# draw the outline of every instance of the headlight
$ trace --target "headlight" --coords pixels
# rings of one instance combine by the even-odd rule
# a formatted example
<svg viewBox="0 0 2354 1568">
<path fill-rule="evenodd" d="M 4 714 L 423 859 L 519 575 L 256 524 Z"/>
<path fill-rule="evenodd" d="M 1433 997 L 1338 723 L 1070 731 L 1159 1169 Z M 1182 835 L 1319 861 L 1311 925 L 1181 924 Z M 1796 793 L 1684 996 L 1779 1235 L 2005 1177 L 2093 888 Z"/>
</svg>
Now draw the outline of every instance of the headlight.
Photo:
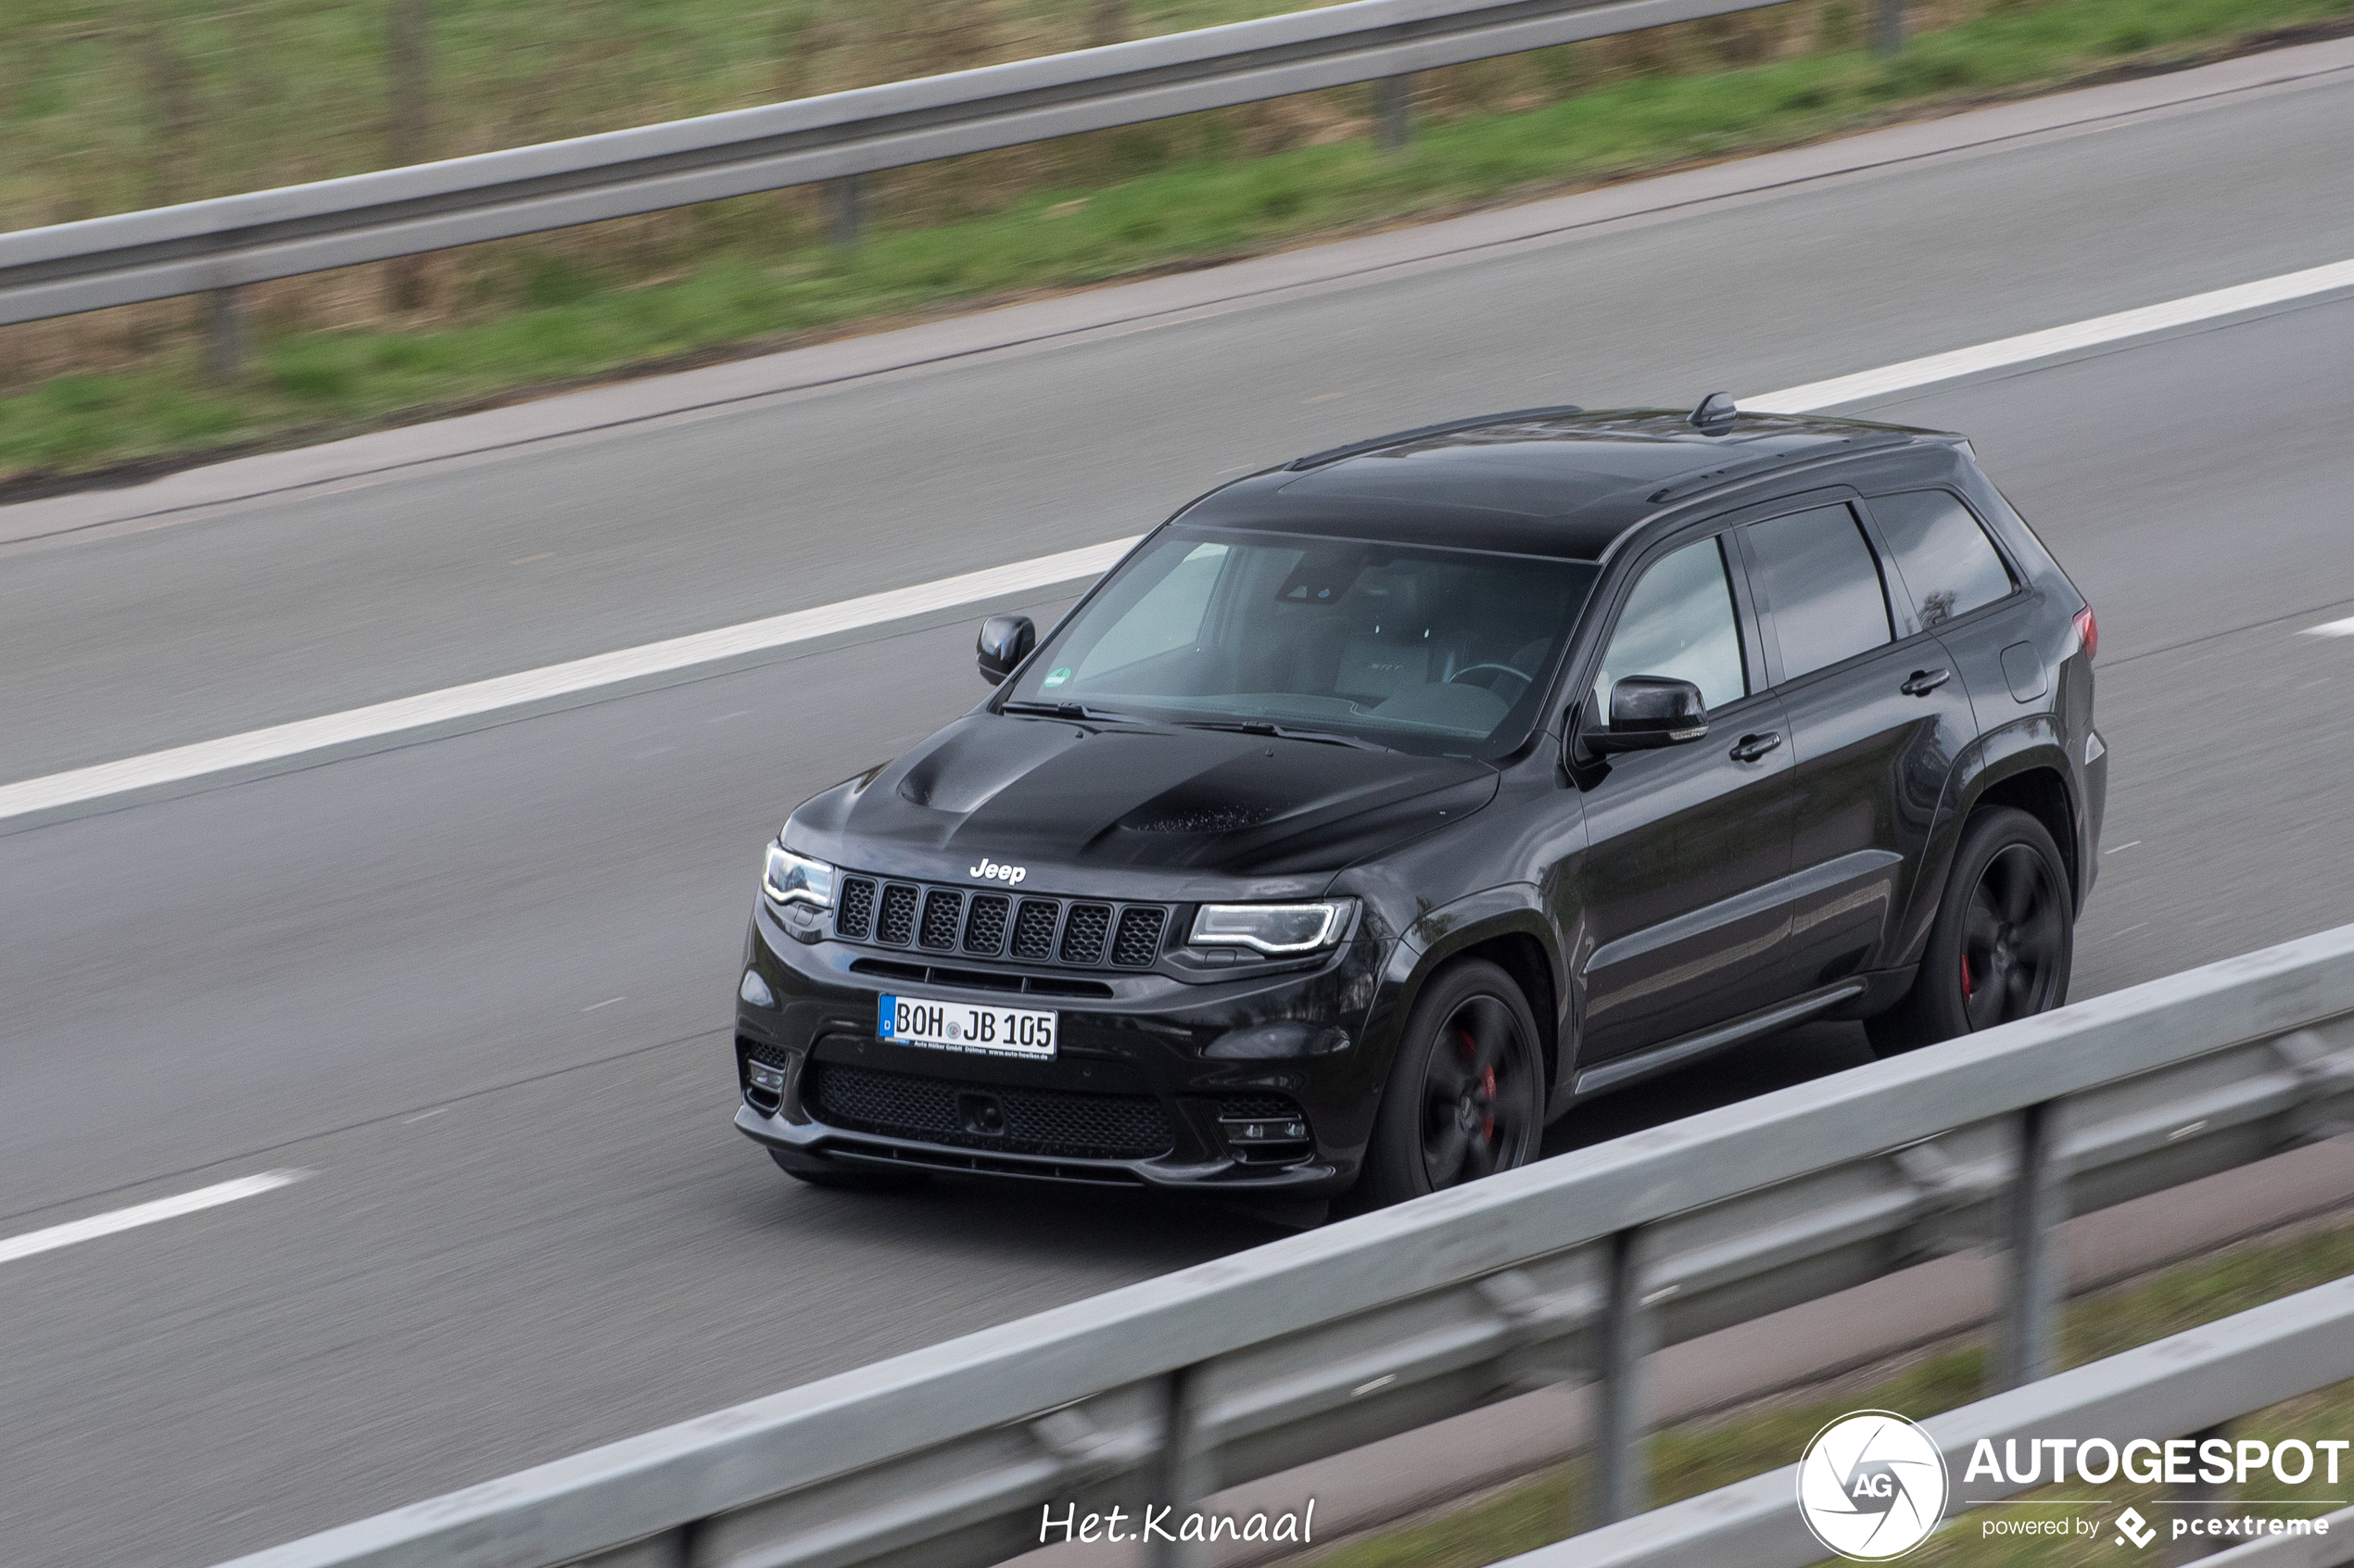
<svg viewBox="0 0 2354 1568">
<path fill-rule="evenodd" d="M 1343 899 L 1297 904 L 1208 904 L 1198 910 L 1189 940 L 1195 945 L 1249 947 L 1268 955 L 1299 955 L 1333 945 L 1346 930 L 1353 901 Z"/>
<path fill-rule="evenodd" d="M 831 907 L 836 874 L 834 866 L 792 853 L 778 841 L 767 847 L 762 890 L 770 900 L 779 904 L 804 903 L 823 908 Z"/>
</svg>

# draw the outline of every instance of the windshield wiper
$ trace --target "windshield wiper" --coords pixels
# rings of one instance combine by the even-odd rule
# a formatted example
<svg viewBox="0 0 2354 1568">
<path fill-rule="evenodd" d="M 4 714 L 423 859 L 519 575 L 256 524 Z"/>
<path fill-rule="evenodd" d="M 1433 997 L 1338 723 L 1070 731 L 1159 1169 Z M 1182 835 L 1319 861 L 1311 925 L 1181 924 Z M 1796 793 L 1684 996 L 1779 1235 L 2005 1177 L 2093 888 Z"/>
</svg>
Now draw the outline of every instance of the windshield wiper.
<svg viewBox="0 0 2354 1568">
<path fill-rule="evenodd" d="M 1394 749 L 1342 733 L 1292 727 L 1267 721 L 1231 721 L 1185 720 L 1177 722 L 1183 727 L 1228 731 L 1317 743 L 1339 745 L 1352 748 L 1388 752 Z"/>
<path fill-rule="evenodd" d="M 1102 722 L 1133 722 L 1133 715 L 1089 707 L 1075 702 L 1055 702 L 1019 701 L 1009 701 L 1000 704 L 999 713 L 1021 715 L 1049 716 L 1068 720 L 1089 720 Z"/>
</svg>

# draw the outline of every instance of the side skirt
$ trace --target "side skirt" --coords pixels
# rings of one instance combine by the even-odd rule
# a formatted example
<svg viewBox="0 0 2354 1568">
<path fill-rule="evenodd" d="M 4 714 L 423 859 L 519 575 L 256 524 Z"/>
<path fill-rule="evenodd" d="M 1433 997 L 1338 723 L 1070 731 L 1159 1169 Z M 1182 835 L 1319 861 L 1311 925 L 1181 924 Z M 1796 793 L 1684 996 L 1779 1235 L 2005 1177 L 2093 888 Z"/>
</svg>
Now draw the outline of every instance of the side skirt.
<svg viewBox="0 0 2354 1568">
<path fill-rule="evenodd" d="M 1679 1068 L 1721 1050 L 1822 1015 L 1863 995 L 1868 988 L 1864 977 L 1855 977 L 1731 1021 L 1579 1070 L 1574 1081 L 1573 1095 L 1580 1098 L 1614 1089 Z"/>
</svg>

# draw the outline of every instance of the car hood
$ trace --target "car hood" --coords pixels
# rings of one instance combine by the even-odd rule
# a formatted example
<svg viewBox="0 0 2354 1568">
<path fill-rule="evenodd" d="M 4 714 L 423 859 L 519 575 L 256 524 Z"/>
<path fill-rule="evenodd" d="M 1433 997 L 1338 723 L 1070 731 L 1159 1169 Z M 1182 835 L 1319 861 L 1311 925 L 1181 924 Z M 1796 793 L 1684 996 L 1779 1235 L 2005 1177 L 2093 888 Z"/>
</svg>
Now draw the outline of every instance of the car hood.
<svg viewBox="0 0 2354 1568">
<path fill-rule="evenodd" d="M 789 833 L 795 848 L 853 867 L 893 875 L 967 881 L 987 862 L 1023 868 L 1025 884 L 1044 890 L 1172 898 L 1230 890 L 1234 879 L 1279 879 L 1272 896 L 1306 891 L 1342 867 L 1476 811 L 1495 796 L 1499 776 L 1491 765 L 1210 730 L 1129 727 L 974 714 L 943 729 L 895 762 L 818 796 L 795 813 Z M 1087 874 L 1081 883 L 1054 874 L 1062 867 Z"/>
</svg>

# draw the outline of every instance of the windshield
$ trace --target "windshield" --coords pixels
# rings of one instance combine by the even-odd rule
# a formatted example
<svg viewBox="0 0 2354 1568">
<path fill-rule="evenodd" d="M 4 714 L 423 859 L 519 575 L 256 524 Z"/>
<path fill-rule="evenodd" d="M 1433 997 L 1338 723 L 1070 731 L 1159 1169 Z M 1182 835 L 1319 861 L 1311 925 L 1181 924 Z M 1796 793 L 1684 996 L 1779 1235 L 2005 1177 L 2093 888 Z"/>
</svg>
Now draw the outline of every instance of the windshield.
<svg viewBox="0 0 2354 1568">
<path fill-rule="evenodd" d="M 1006 708 L 1066 706 L 1175 724 L 1262 727 L 1427 754 L 1500 756 L 1522 743 L 1599 569 L 1589 563 L 1373 542 L 1179 527 L 1165 530 L 1131 558 L 1030 665 L 1006 695 Z"/>
</svg>

